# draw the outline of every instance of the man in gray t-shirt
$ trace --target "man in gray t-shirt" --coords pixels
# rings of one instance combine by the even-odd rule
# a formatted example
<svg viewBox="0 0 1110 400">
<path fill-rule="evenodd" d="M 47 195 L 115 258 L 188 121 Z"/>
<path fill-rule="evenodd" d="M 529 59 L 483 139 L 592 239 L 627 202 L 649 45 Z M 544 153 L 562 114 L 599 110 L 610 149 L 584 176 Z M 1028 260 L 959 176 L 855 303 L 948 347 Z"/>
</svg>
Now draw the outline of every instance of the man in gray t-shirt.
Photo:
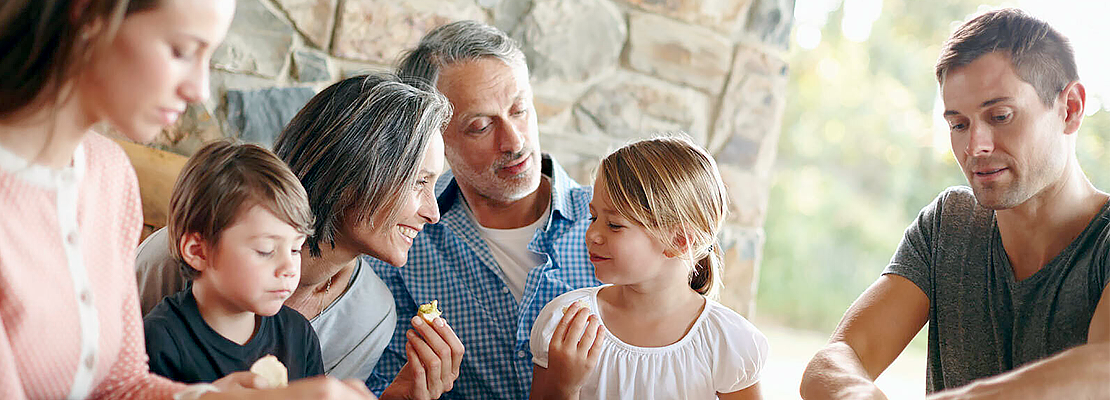
<svg viewBox="0 0 1110 400">
<path fill-rule="evenodd" d="M 1020 280 L 1016 279 L 995 219 L 995 212 L 979 204 L 968 187 L 952 187 L 923 210 L 906 232 L 901 244 L 883 274 L 894 274 L 908 279 L 929 298 L 929 343 L 927 387 L 930 392 L 963 386 L 978 378 L 996 375 L 1087 342 L 1088 329 L 1102 293 L 1110 276 L 1110 203 L 1105 203 L 1088 225 L 1065 249 L 1030 276 Z"/>
<path fill-rule="evenodd" d="M 967 398 L 1041 399 L 1110 398 L 1110 234 L 1110 196 L 1092 186 L 1075 158 L 1076 137 L 1084 114 L 1085 89 L 1079 81 L 1068 41 L 1045 23 L 1017 10 L 1004 8 L 979 15 L 961 26 L 946 43 L 936 69 L 954 153 L 970 185 L 944 190 L 912 223 L 882 276 L 851 306 L 827 345 L 814 356 L 803 377 L 800 394 L 807 399 L 842 398 L 885 398 L 872 381 L 893 361 L 925 323 L 929 322 L 929 349 L 926 379 L 930 399 Z"/>
</svg>

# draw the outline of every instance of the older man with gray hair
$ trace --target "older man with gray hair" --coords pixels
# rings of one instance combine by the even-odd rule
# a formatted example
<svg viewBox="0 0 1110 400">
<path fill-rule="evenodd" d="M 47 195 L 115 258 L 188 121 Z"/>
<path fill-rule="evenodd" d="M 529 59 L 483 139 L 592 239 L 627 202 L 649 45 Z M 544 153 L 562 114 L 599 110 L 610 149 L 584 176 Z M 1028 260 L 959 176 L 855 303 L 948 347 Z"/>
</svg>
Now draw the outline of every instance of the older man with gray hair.
<svg viewBox="0 0 1110 400">
<path fill-rule="evenodd" d="M 494 27 L 472 21 L 458 21 L 430 31 L 402 60 L 398 72 L 403 78 L 428 81 L 444 94 L 454 106 L 454 113 L 443 136 L 450 170 L 436 185 L 442 220 L 415 238 L 406 266 L 399 268 L 377 262 L 372 267 L 392 291 L 397 306 L 398 328 L 367 383 L 374 392 L 381 393 L 405 363 L 408 319 L 415 315 L 418 305 L 436 300 L 466 349 L 455 385 L 443 398 L 500 399 L 523 399 L 528 396 L 533 368 L 528 342 L 532 325 L 543 306 L 558 295 L 577 288 L 599 285 L 587 256 L 584 238 L 589 222 L 590 188 L 574 182 L 553 158 L 540 152 L 532 90 L 524 55 L 514 41 Z"/>
</svg>

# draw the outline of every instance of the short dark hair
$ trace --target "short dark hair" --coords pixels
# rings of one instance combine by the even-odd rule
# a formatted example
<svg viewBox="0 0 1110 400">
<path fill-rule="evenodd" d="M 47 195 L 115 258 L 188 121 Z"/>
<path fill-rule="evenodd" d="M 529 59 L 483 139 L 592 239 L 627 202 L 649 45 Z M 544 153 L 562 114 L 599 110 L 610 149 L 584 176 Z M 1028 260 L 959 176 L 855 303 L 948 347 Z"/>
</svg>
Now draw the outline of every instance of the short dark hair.
<svg viewBox="0 0 1110 400">
<path fill-rule="evenodd" d="M 984 55 L 999 51 L 1007 55 L 1018 77 L 1033 86 L 1044 104 L 1049 105 L 1053 104 L 1058 94 L 1071 82 L 1079 79 L 1073 50 L 1068 40 L 1046 22 L 1036 18 L 1018 9 L 1004 8 L 983 13 L 961 25 L 946 41 L 936 66 L 936 76 L 939 83 L 943 84 L 946 74 L 949 70 L 967 65 Z"/>
<path fill-rule="evenodd" d="M 316 217 L 313 235 L 306 240 L 312 257 L 320 257 L 321 242 L 333 246 L 341 225 L 374 220 L 373 215 L 384 213 L 386 222 L 396 219 L 401 191 L 412 189 L 429 141 L 436 134 L 442 132 L 450 118 L 451 106 L 448 100 L 429 86 L 418 82 L 402 83 L 397 76 L 389 74 L 371 74 L 347 78 L 329 86 L 313 97 L 288 124 L 275 142 L 274 152 L 286 162 L 305 188 L 311 208 Z"/>
<path fill-rule="evenodd" d="M 227 140 L 220 140 L 204 146 L 187 161 L 173 188 L 167 226 L 170 242 L 170 251 L 185 278 L 191 280 L 201 273 L 187 264 L 180 253 L 181 238 L 189 234 L 197 234 L 210 246 L 217 246 L 223 231 L 236 222 L 243 212 L 255 205 L 260 205 L 302 234 L 311 235 L 313 225 L 313 216 L 303 187 L 284 162 L 269 150 L 254 144 L 237 144 Z"/>
<path fill-rule="evenodd" d="M 457 62 L 476 60 L 485 57 L 493 57 L 513 66 L 525 65 L 525 57 L 518 44 L 498 28 L 480 22 L 469 20 L 462 20 L 443 25 L 427 33 L 415 48 L 405 53 L 402 57 L 397 68 L 399 76 L 407 81 L 415 79 L 435 86 L 441 68 Z"/>
</svg>

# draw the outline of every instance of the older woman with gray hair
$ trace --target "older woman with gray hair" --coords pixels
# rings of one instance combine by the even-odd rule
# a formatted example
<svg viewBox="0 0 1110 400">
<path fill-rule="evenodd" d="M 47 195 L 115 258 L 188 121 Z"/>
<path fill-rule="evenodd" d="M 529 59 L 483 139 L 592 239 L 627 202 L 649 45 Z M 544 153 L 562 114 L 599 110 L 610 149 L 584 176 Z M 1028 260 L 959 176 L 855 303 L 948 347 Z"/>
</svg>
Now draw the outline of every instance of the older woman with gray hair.
<svg viewBox="0 0 1110 400">
<path fill-rule="evenodd" d="M 366 380 L 395 330 L 397 317 L 392 294 L 369 266 L 369 256 L 395 266 L 404 266 L 413 239 L 426 224 L 435 224 L 440 218 L 433 188 L 444 164 L 442 131 L 451 115 L 451 104 L 435 90 L 418 83 L 408 84 L 389 74 L 356 76 L 337 82 L 317 94 L 290 122 L 274 144 L 274 152 L 287 163 L 304 185 L 315 217 L 314 234 L 305 241 L 306 257 L 302 257 L 300 284 L 285 304 L 308 317 L 320 340 L 326 374 L 337 378 Z M 381 398 L 436 398 L 451 388 L 458 374 L 464 346 L 442 317 L 429 321 L 413 316 L 407 349 L 409 361 Z M 161 229 L 145 240 L 139 249 L 136 264 L 143 314 L 167 295 L 182 289 L 186 284 L 178 272 L 179 261 L 170 257 L 169 246 L 178 246 Z"/>
</svg>

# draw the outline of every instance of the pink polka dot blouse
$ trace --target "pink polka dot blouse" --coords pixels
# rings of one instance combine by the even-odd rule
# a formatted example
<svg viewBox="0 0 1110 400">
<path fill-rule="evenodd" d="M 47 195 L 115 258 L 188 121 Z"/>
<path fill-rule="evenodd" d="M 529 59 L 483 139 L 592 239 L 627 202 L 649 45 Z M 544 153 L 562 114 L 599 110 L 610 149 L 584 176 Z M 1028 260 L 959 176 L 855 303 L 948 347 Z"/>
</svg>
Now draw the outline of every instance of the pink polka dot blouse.
<svg viewBox="0 0 1110 400">
<path fill-rule="evenodd" d="M 32 164 L 0 147 L 0 341 L 0 399 L 81 398 L 126 399 L 170 398 L 185 386 L 148 373 L 133 265 L 142 222 L 141 202 L 135 173 L 123 151 L 111 139 L 89 132 L 77 148 L 72 166 L 59 170 Z"/>
</svg>

